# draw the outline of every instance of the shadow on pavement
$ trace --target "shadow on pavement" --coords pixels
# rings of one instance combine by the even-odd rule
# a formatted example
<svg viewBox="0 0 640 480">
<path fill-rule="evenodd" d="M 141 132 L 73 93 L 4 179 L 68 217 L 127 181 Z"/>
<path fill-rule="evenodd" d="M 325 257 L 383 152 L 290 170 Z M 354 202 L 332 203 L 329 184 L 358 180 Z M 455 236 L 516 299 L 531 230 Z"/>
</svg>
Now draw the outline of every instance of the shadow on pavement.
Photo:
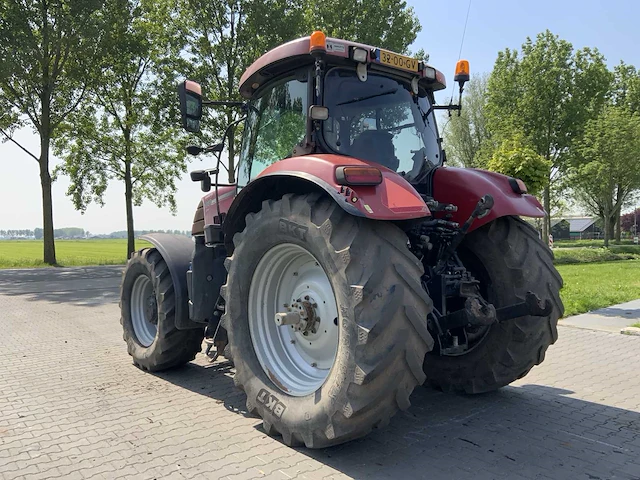
<svg viewBox="0 0 640 480">
<path fill-rule="evenodd" d="M 483 478 L 544 478 L 601 480 L 608 479 L 640 479 L 640 413 L 569 397 L 573 392 L 540 385 L 526 385 L 518 387 L 507 387 L 497 392 L 474 396 L 450 395 L 420 386 L 414 392 L 410 409 L 395 416 L 388 427 L 373 432 L 365 438 L 334 447 L 320 450 L 297 449 L 302 453 L 354 478 L 383 479 L 426 478 L 430 479 Z M 232 377 L 233 370 L 229 363 L 218 362 L 210 366 L 190 365 L 181 369 L 155 374 L 160 378 L 224 404 L 227 410 L 246 416 L 245 395 L 234 387 Z"/>
<path fill-rule="evenodd" d="M 65 303 L 84 306 L 97 306 L 106 304 L 117 303 L 119 298 L 119 288 L 123 266 L 95 266 L 93 267 L 56 268 L 0 270 L 0 294 L 12 296 L 25 296 L 30 300 L 57 303 Z"/>
<path fill-rule="evenodd" d="M 637 308 L 624 308 L 610 307 L 596 310 L 590 313 L 597 315 L 611 317 L 617 317 L 625 319 L 633 320 L 640 319 L 640 306 Z"/>
</svg>

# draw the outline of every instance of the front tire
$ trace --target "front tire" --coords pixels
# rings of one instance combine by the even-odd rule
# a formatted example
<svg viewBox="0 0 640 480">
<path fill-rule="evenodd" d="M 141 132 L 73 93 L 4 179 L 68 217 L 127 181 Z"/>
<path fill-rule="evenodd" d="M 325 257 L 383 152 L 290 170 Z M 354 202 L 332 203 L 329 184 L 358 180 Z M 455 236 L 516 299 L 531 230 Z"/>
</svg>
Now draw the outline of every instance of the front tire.
<svg viewBox="0 0 640 480">
<path fill-rule="evenodd" d="M 264 201 L 260 212 L 246 216 L 246 229 L 234 237 L 235 251 L 227 260 L 228 277 L 222 293 L 226 301 L 226 312 L 223 318 L 236 368 L 235 383 L 247 394 L 247 409 L 262 417 L 267 434 L 281 434 L 285 444 L 319 448 L 338 444 L 364 435 L 374 428 L 385 425 L 398 409 L 408 409 L 410 392 L 426 378 L 421 367 L 425 354 L 434 344 L 424 322 L 433 305 L 419 281 L 424 267 L 407 249 L 407 236 L 394 225 L 350 216 L 332 201 L 315 195 L 285 195 L 280 201 Z M 317 303 L 318 329 L 302 338 L 287 326 L 275 326 L 274 314 L 292 305 L 281 301 L 280 296 L 296 303 L 298 292 Z M 333 333 L 336 341 L 328 338 L 315 361 L 313 345 L 296 353 L 290 341 L 311 340 L 310 345 Z"/>
<path fill-rule="evenodd" d="M 562 284 L 562 279 L 553 265 L 553 252 L 538 238 L 537 231 L 517 217 L 501 217 L 467 235 L 458 252 L 462 262 L 480 282 L 481 294 L 498 308 L 523 301 L 527 292 L 532 291 L 542 299 L 550 299 L 554 308 L 548 317 L 521 317 L 492 325 L 469 351 L 461 355 L 453 356 L 440 355 L 436 350 L 426 355 L 424 363 L 424 370 L 429 384 L 444 391 L 474 394 L 496 390 L 526 375 L 532 367 L 541 363 L 544 359 L 547 348 L 557 340 L 557 323 L 564 310 L 559 294 Z"/>
<path fill-rule="evenodd" d="M 149 371 L 159 371 L 187 363 L 195 358 L 196 354 L 200 352 L 204 333 L 203 329 L 178 330 L 175 325 L 175 301 L 174 288 L 167 264 L 155 248 L 148 248 L 134 253 L 128 263 L 121 283 L 121 324 L 123 328 L 123 338 L 127 344 L 128 353 L 133 357 L 133 363 L 141 369 Z"/>
</svg>

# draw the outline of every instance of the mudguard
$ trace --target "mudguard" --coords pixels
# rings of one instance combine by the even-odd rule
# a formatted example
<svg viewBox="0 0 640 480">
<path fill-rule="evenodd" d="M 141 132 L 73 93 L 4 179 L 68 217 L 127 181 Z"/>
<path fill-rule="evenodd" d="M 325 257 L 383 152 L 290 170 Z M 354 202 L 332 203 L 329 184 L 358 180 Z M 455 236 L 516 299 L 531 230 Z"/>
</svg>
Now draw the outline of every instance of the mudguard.
<svg viewBox="0 0 640 480">
<path fill-rule="evenodd" d="M 254 180 L 241 190 L 234 200 L 228 212 L 224 227 L 224 231 L 227 238 L 244 228 L 244 219 L 247 213 L 259 211 L 263 200 L 271 198 L 280 198 L 283 194 L 292 193 L 302 194 L 317 191 L 326 193 L 332 198 L 349 214 L 378 220 L 405 220 L 426 217 L 431 214 L 423 199 L 411 184 L 398 174 L 380 165 L 341 155 L 323 154 L 288 158 L 280 161 L 268 167 Z M 374 186 L 343 186 L 338 184 L 335 173 L 337 166 L 371 166 L 377 166 L 382 173 L 382 183 Z"/>
<path fill-rule="evenodd" d="M 457 205 L 458 211 L 453 213 L 452 220 L 461 224 L 468 219 L 480 198 L 487 193 L 494 197 L 494 206 L 487 216 L 475 220 L 469 231 L 473 231 L 499 217 L 515 215 L 529 217 L 544 217 L 546 214 L 542 206 L 534 196 L 527 194 L 521 194 L 514 192 L 509 183 L 509 177 L 505 175 L 480 169 L 466 169 L 451 167 L 440 167 L 434 172 L 433 185 L 433 197 L 438 201 Z"/>
<path fill-rule="evenodd" d="M 192 239 L 185 236 L 160 233 L 154 233 L 141 236 L 140 239 L 147 241 L 153 244 L 166 262 L 169 270 L 174 288 L 175 302 L 175 316 L 176 328 L 181 330 L 195 328 L 203 328 L 203 324 L 194 322 L 189 319 L 187 280 L 187 273 L 194 251 L 194 243 Z"/>
</svg>

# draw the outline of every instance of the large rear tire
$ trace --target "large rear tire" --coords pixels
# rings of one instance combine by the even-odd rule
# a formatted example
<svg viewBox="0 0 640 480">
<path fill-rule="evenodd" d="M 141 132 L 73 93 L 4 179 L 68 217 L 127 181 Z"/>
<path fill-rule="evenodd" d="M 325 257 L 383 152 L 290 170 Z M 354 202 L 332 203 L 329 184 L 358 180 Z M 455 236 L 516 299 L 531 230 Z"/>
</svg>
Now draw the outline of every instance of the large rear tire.
<svg viewBox="0 0 640 480">
<path fill-rule="evenodd" d="M 227 260 L 227 284 L 221 289 L 227 305 L 222 324 L 227 328 L 231 352 L 236 368 L 235 383 L 247 394 L 247 409 L 262 417 L 267 434 L 281 434 L 285 444 L 319 448 L 337 444 L 365 435 L 374 428 L 386 425 L 396 411 L 410 407 L 409 397 L 415 387 L 425 380 L 422 364 L 426 352 L 432 348 L 433 341 L 426 327 L 426 318 L 433 304 L 419 282 L 424 268 L 408 249 L 406 235 L 393 224 L 349 216 L 333 201 L 313 195 L 285 195 L 280 201 L 264 201 L 260 212 L 246 216 L 246 229 L 234 237 L 235 251 Z M 275 326 L 274 315 L 298 302 L 298 294 L 316 304 L 317 326 L 305 336 L 290 325 Z M 302 340 L 307 344 L 297 349 Z"/>
<path fill-rule="evenodd" d="M 471 393 L 480 393 L 495 390 L 525 376 L 533 366 L 540 364 L 544 359 L 547 348 L 557 340 L 557 323 L 564 310 L 559 294 L 562 284 L 562 279 L 553 265 L 553 253 L 539 238 L 536 231 L 525 222 L 515 217 L 499 218 L 467 235 L 459 250 L 459 255 L 463 263 L 481 283 L 481 290 L 486 299 L 498 308 L 523 301 L 527 292 L 532 291 L 542 299 L 550 299 L 554 308 L 548 317 L 523 317 L 492 325 L 471 349 L 462 355 L 452 356 L 441 355 L 435 350 L 425 356 L 424 369 L 429 384 L 445 391 Z"/>
<path fill-rule="evenodd" d="M 175 301 L 174 288 L 167 264 L 155 248 L 148 248 L 134 253 L 128 263 L 121 283 L 121 324 L 123 328 L 123 338 L 127 344 L 128 353 L 133 357 L 134 364 L 142 369 L 150 371 L 160 371 L 192 361 L 201 349 L 204 333 L 203 329 L 178 330 L 175 325 Z"/>
</svg>

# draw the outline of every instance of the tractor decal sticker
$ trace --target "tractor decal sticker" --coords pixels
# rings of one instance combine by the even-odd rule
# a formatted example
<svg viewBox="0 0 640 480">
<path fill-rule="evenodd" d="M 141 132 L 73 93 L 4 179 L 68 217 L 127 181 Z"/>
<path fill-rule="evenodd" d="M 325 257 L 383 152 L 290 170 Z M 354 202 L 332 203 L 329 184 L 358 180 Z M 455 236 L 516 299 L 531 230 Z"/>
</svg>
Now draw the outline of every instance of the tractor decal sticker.
<svg viewBox="0 0 640 480">
<path fill-rule="evenodd" d="M 265 389 L 261 389 L 257 396 L 257 402 L 265 406 L 276 418 L 280 419 L 286 409 L 286 407 L 278 398 L 271 394 Z"/>
<path fill-rule="evenodd" d="M 292 236 L 301 240 L 305 240 L 305 236 L 308 230 L 308 228 L 297 224 L 293 222 L 281 218 L 279 221 L 279 231 L 284 234 Z"/>
</svg>

